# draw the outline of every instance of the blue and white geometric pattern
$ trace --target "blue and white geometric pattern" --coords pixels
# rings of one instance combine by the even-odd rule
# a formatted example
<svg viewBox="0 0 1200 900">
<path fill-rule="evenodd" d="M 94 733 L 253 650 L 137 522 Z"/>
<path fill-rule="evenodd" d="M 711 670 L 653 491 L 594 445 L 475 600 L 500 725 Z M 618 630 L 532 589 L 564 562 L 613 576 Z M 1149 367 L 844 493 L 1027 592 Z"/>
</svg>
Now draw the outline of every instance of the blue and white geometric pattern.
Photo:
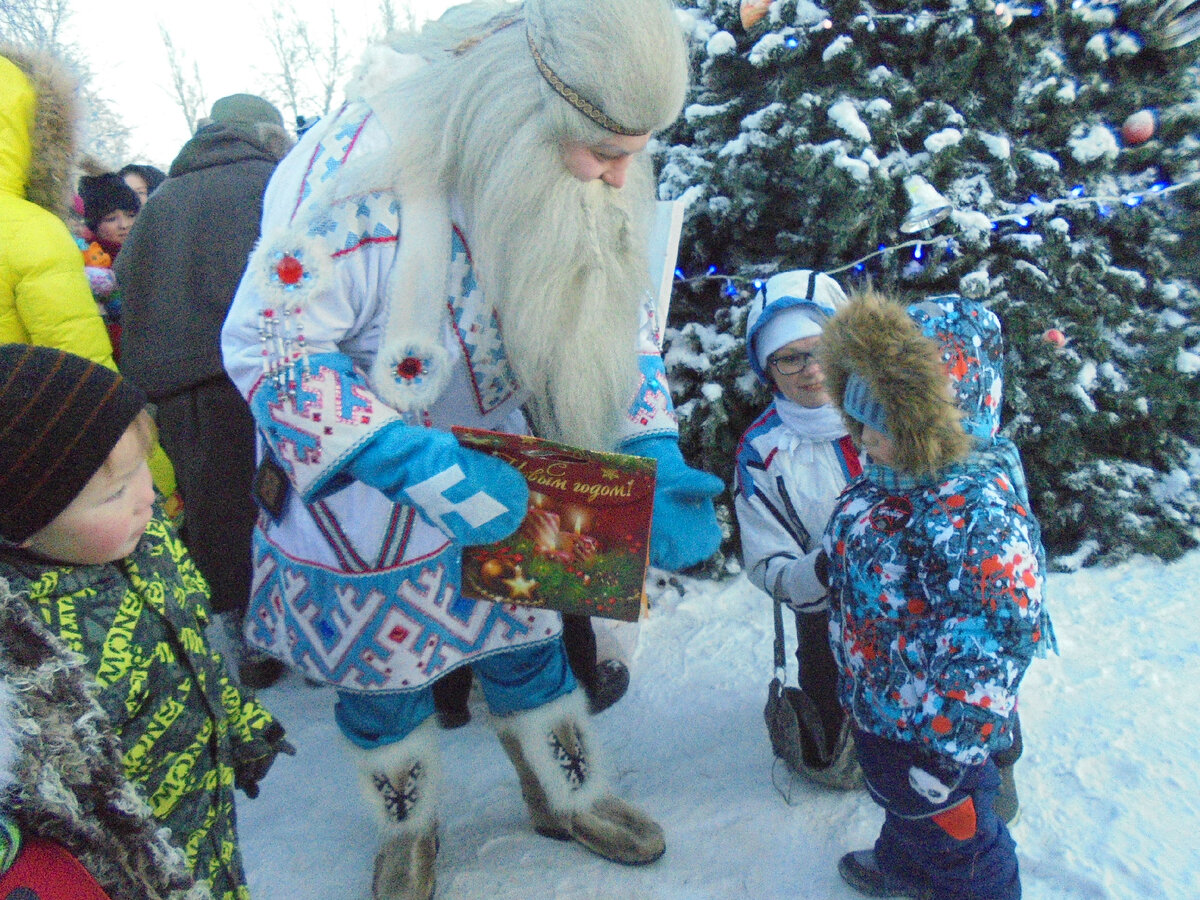
<svg viewBox="0 0 1200 900">
<path fill-rule="evenodd" d="M 272 378 L 261 381 L 249 400 L 260 432 L 265 438 L 276 460 L 287 470 L 290 480 L 305 498 L 316 495 L 328 481 L 339 473 L 349 455 L 385 425 L 400 418 L 395 411 L 375 401 L 361 373 L 355 371 L 349 358 L 340 354 L 316 354 L 292 366 L 293 389 L 283 392 Z"/>
<path fill-rule="evenodd" d="M 448 300 L 461 347 L 466 359 L 479 412 L 484 415 L 499 406 L 518 390 L 517 380 L 505 353 L 498 315 L 493 307 L 485 301 L 474 274 L 467 246 L 457 227 L 453 233 Z"/>
<path fill-rule="evenodd" d="M 250 642 L 304 672 L 307 676 L 349 691 L 410 691 L 445 669 L 465 659 L 556 637 L 559 629 L 530 610 L 515 605 L 480 602 L 459 596 L 460 548 L 449 543 L 441 553 L 395 568 L 364 573 L 337 571 L 296 560 L 277 549 L 258 531 L 255 535 L 255 574 L 245 631 Z"/>
<path fill-rule="evenodd" d="M 624 437 L 643 437 L 663 435 L 675 435 L 678 431 L 678 422 L 671 399 L 662 357 L 656 353 L 642 353 L 638 358 L 640 377 L 639 385 L 628 413 L 624 429 Z"/>
</svg>

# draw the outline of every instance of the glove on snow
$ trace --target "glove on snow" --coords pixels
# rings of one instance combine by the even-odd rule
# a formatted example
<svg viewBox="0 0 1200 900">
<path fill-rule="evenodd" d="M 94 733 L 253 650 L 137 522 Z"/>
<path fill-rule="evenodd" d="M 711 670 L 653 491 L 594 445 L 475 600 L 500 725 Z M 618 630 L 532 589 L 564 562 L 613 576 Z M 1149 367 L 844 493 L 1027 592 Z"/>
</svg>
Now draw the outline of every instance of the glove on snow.
<svg viewBox="0 0 1200 900">
<path fill-rule="evenodd" d="M 684 460 L 676 438 L 671 435 L 628 440 L 620 449 L 624 453 L 655 459 L 658 463 L 651 536 L 651 564 L 660 568 L 675 571 L 700 563 L 716 552 L 720 545 L 721 530 L 716 518 L 712 498 L 725 489 L 721 479 L 706 472 L 688 467 Z"/>
<path fill-rule="evenodd" d="M 461 446 L 450 432 L 394 422 L 383 428 L 363 446 L 345 468 L 353 477 L 381 491 L 391 500 L 415 506 L 425 518 L 457 542 L 466 545 L 495 543 L 515 531 L 527 513 L 528 489 L 525 480 L 515 468 L 501 460 Z"/>
</svg>

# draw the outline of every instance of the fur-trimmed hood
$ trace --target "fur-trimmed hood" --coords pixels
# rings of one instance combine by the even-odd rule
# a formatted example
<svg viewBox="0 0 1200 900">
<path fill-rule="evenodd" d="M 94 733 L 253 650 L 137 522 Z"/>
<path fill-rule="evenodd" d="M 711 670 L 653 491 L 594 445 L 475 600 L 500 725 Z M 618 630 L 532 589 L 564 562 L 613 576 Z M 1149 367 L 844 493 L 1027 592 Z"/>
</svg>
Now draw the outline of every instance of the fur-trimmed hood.
<svg viewBox="0 0 1200 900">
<path fill-rule="evenodd" d="M 153 816 L 143 796 L 124 774 L 120 746 L 111 721 L 95 698 L 96 685 L 84 667 L 83 658 L 71 651 L 44 625 L 26 597 L 11 590 L 9 582 L 0 575 L 0 779 L 9 805 L 8 811 L 26 837 L 38 836 L 59 843 L 76 856 L 111 897 L 147 900 L 212 900 L 207 885 L 195 883 L 182 851 L 169 842 L 169 834 Z"/>
<path fill-rule="evenodd" d="M 843 407 L 847 381 L 852 372 L 863 379 L 883 408 L 897 453 L 893 468 L 902 473 L 916 475 L 933 473 L 966 457 L 973 443 L 963 426 L 963 416 L 955 403 L 938 342 L 923 333 L 904 307 L 871 290 L 854 297 L 825 327 L 821 351 L 828 389 L 836 405 Z M 863 425 L 847 416 L 847 426 L 856 439 L 861 439 Z"/>
<path fill-rule="evenodd" d="M 46 53 L 0 44 L 0 191 L 28 200 L 64 219 L 70 197 L 79 112 L 76 98 L 77 82 L 61 62 Z"/>
</svg>

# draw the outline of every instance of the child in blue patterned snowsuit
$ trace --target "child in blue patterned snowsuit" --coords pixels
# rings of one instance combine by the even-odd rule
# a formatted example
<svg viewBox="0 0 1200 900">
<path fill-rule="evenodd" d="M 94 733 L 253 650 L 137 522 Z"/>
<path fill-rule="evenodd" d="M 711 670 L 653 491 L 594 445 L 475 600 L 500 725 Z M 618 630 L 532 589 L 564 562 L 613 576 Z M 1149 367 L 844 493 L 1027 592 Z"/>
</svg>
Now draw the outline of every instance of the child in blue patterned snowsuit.
<svg viewBox="0 0 1200 900">
<path fill-rule="evenodd" d="M 883 827 L 873 849 L 846 854 L 838 866 L 843 878 L 864 894 L 952 900 L 1016 900 L 1021 894 L 1015 844 L 993 806 L 1000 780 L 992 755 L 1012 745 L 1017 690 L 1029 662 L 1053 640 L 1042 604 L 1043 568 L 1040 529 L 1029 508 L 1015 446 L 996 435 L 1000 417 L 1002 344 L 999 320 L 981 304 L 955 296 L 935 297 L 906 309 L 875 292 L 856 297 L 824 330 L 824 361 L 830 392 L 870 459 L 861 478 L 844 491 L 824 533 L 832 611 L 831 636 L 839 671 L 840 700 L 854 720 L 859 760 L 874 800 L 886 810 Z"/>
</svg>

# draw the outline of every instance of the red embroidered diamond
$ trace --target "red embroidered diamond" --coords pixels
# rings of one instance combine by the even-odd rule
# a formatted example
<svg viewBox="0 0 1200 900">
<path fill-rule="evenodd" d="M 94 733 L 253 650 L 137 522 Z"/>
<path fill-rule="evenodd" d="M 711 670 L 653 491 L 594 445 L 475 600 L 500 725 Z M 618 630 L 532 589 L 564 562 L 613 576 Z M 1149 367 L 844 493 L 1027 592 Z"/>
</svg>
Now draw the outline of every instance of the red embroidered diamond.
<svg viewBox="0 0 1200 900">
<path fill-rule="evenodd" d="M 288 285 L 294 285 L 299 283 L 304 273 L 304 268 L 301 262 L 291 254 L 286 254 L 279 262 L 276 267 L 276 271 L 281 282 Z"/>
<path fill-rule="evenodd" d="M 409 635 L 409 631 L 401 626 L 396 626 L 389 632 L 389 639 L 398 644 L 403 644 Z"/>
<path fill-rule="evenodd" d="M 422 360 L 418 358 L 409 356 L 399 362 L 396 368 L 396 374 L 401 378 L 407 380 L 411 380 L 418 377 L 424 372 L 424 364 Z"/>
</svg>

